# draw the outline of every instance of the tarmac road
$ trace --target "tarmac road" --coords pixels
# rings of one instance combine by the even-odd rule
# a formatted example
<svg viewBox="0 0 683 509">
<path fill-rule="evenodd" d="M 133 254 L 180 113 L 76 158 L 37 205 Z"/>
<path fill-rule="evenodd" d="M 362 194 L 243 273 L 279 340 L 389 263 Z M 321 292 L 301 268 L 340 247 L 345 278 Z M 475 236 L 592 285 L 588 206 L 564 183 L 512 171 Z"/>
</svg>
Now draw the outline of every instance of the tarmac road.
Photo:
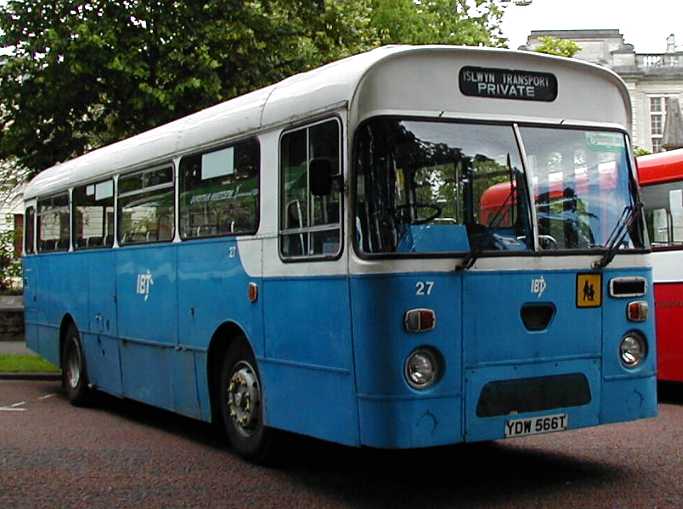
<svg viewBox="0 0 683 509">
<path fill-rule="evenodd" d="M 381 507 L 673 507 L 683 507 L 683 386 L 668 388 L 657 419 L 477 445 L 467 445 L 418 451 L 381 451 L 345 448 L 298 437 L 290 437 L 282 466 L 274 470 L 247 464 L 227 450 L 211 426 L 132 402 L 101 396 L 96 407 L 75 409 L 62 396 L 58 382 L 1 381 L 0 386 L 0 508 L 29 507 Z"/>
</svg>

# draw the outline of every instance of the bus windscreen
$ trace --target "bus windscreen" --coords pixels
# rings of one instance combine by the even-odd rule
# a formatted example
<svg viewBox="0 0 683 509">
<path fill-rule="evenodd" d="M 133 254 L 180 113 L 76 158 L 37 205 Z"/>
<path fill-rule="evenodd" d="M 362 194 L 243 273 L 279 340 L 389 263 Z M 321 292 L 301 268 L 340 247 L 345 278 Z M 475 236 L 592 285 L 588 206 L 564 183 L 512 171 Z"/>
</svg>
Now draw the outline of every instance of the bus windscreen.
<svg viewBox="0 0 683 509">
<path fill-rule="evenodd" d="M 412 255 L 494 251 L 526 251 L 531 249 L 531 217 L 535 217 L 539 248 L 546 251 L 584 250 L 604 250 L 612 233 L 619 225 L 621 213 L 636 203 L 625 136 L 620 132 L 534 127 L 520 127 L 521 143 L 526 151 L 526 174 L 512 126 L 454 122 L 378 118 L 365 123 L 359 131 L 354 158 L 356 173 L 356 241 L 361 252 L 368 254 Z M 643 248 L 643 238 L 639 221 L 634 221 L 616 249 Z M 534 214 L 529 213 L 529 203 L 533 203 Z"/>
<path fill-rule="evenodd" d="M 533 198 L 536 214 L 540 248 L 546 250 L 583 250 L 604 248 L 618 224 L 623 211 L 635 204 L 635 197 L 630 180 L 629 156 L 624 134 L 619 132 L 531 127 L 521 127 L 520 131 L 527 158 L 527 168 L 531 177 Z M 639 221 L 634 221 L 618 248 L 643 248 L 643 240 Z"/>
<path fill-rule="evenodd" d="M 471 250 L 524 251 L 530 247 L 530 227 L 524 193 L 517 191 L 525 188 L 521 159 L 512 126 L 393 119 L 379 118 L 366 123 L 359 131 L 355 156 L 356 170 L 356 241 L 363 252 L 370 254 L 386 253 L 403 254 L 467 252 Z M 497 185 L 503 192 L 499 203 L 496 207 L 482 199 L 487 190 Z"/>
</svg>

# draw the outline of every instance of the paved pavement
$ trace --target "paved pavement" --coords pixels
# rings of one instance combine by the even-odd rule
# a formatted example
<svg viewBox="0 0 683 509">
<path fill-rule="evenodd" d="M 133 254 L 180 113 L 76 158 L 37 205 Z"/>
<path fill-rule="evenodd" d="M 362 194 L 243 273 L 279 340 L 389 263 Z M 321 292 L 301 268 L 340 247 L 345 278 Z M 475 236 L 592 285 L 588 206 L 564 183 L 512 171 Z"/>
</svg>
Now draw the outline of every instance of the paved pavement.
<svg viewBox="0 0 683 509">
<path fill-rule="evenodd" d="M 79 508 L 124 507 L 326 507 L 437 507 L 666 508 L 683 508 L 683 388 L 677 385 L 661 406 L 657 419 L 503 441 L 414 451 L 383 451 L 345 448 L 308 439 L 290 437 L 279 469 L 260 468 L 244 462 L 224 447 L 221 438 L 211 426 L 136 403 L 103 396 L 90 408 L 74 408 L 64 399 L 57 382 L 14 382 L 0 382 L 0 407 L 12 410 L 0 411 L 0 508 L 67 507 Z"/>
<path fill-rule="evenodd" d="M 27 348 L 25 342 L 21 341 L 0 341 L 0 354 L 13 354 L 32 355 L 36 355 L 35 353 Z"/>
<path fill-rule="evenodd" d="M 23 302 L 23 295 L 0 295 L 0 311 L 8 310 L 13 311 L 20 311 L 24 309 Z"/>
</svg>

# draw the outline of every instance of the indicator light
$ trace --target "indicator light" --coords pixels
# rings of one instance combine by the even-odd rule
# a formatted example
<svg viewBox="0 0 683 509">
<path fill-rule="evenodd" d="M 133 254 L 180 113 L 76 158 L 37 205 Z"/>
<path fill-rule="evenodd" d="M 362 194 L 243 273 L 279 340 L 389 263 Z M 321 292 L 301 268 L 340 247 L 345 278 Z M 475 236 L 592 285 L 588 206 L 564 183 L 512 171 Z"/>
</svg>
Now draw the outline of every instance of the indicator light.
<svg viewBox="0 0 683 509">
<path fill-rule="evenodd" d="M 404 318 L 404 326 L 407 332 L 423 332 L 435 329 L 436 321 L 435 313 L 432 309 L 416 308 L 418 309 L 413 309 L 406 312 Z"/>
<path fill-rule="evenodd" d="M 648 316 L 648 305 L 646 301 L 634 301 L 627 304 L 627 317 L 629 321 L 640 322 L 647 320 Z"/>
<path fill-rule="evenodd" d="M 252 282 L 253 283 L 249 283 L 248 290 L 248 298 L 251 303 L 253 303 L 257 301 L 258 297 L 258 286 L 257 284 Z"/>
</svg>

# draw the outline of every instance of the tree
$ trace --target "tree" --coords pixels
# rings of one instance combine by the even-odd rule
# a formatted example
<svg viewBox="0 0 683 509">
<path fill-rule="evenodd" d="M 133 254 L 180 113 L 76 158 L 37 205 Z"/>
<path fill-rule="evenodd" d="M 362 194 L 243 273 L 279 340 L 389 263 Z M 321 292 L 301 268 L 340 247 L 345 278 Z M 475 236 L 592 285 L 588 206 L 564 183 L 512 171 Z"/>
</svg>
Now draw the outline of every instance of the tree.
<svg viewBox="0 0 683 509">
<path fill-rule="evenodd" d="M 646 155 L 650 155 L 651 153 L 648 149 L 641 147 L 635 146 L 633 149 L 633 153 L 635 157 L 640 157 Z"/>
<path fill-rule="evenodd" d="M 22 192 L 22 185 L 27 183 L 29 171 L 19 165 L 14 161 L 10 160 L 0 161 L 0 209 L 10 206 L 10 204 L 19 198 Z"/>
<path fill-rule="evenodd" d="M 205 0 L 198 2 L 187 0 L 125 0 L 114 2 L 107 0 L 10 0 L 0 11 L 0 45 L 9 52 L 0 72 L 0 159 L 14 158 L 34 174 L 56 163 L 151 128 L 314 67 L 388 42 L 503 45 L 499 27 L 502 11 L 495 0 L 476 0 L 473 8 L 467 0 Z"/>
<path fill-rule="evenodd" d="M 376 30 L 381 44 L 446 44 L 465 45 L 504 46 L 506 42 L 500 30 L 503 12 L 502 4 L 493 0 L 477 0 L 474 6 L 468 0 L 422 0 L 418 2 L 414 0 L 373 0 L 373 7 L 371 17 L 373 26 Z"/>
<path fill-rule="evenodd" d="M 547 36 L 548 37 L 541 37 L 540 40 L 541 44 L 533 49 L 534 51 L 542 53 L 570 58 L 580 51 L 581 47 L 575 41 Z"/>
<path fill-rule="evenodd" d="M 209 0 L 203 2 L 148 0 L 107 1 L 32 0 L 28 1 L 10 1 L 1 13 L 2 46 L 13 46 L 14 50 L 0 70 L 0 101 L 7 107 L 1 113 L 0 158 L 14 156 L 34 173 L 55 163 L 193 112 L 215 103 L 274 82 L 294 73 L 367 48 L 374 32 L 369 25 L 369 4 L 364 0 L 352 2 L 326 2 L 323 7 L 312 1 L 282 0 L 261 1 Z"/>
<path fill-rule="evenodd" d="M 28 173 L 26 169 L 21 167 L 14 161 L 0 161 L 0 211 L 9 212 L 4 220 L 14 224 L 14 217 L 10 212 L 16 205 L 22 201 L 23 185 L 27 180 Z M 17 239 L 21 240 L 21 233 L 11 228 L 0 232 L 0 291 L 4 291 L 12 287 L 21 276 L 21 259 L 15 255 L 15 244 Z"/>
</svg>

